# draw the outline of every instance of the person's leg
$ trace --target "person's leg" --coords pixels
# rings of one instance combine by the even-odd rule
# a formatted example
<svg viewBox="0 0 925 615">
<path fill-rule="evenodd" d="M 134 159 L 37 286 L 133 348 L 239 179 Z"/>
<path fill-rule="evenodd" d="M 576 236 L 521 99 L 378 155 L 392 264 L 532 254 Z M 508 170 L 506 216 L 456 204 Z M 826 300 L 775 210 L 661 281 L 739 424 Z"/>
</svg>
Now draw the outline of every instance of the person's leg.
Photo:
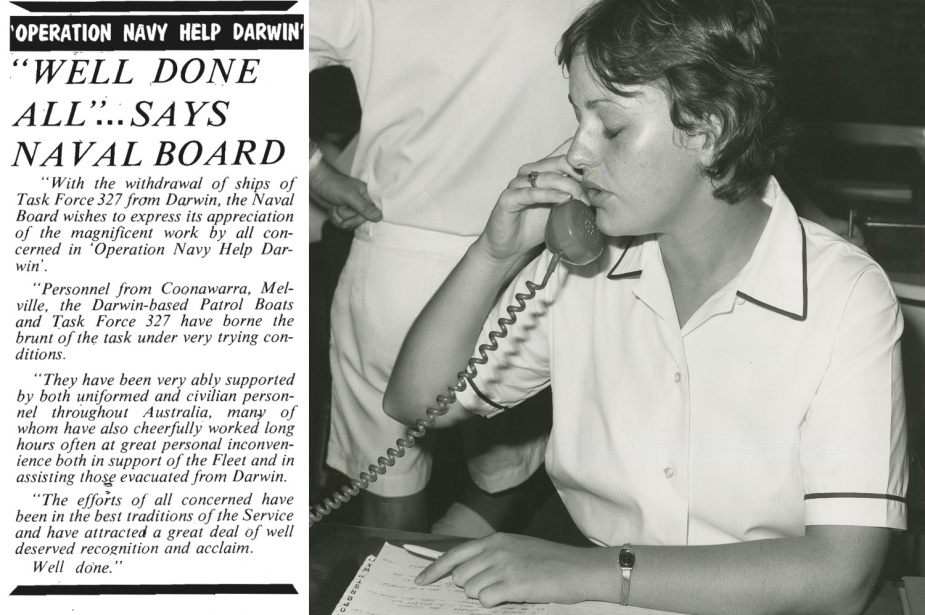
<svg viewBox="0 0 925 615">
<path fill-rule="evenodd" d="M 512 488 L 495 493 L 490 493 L 482 490 L 469 478 L 459 500 L 452 502 L 444 515 L 431 526 L 431 532 L 436 534 L 474 538 L 483 537 L 496 532 L 521 533 L 537 510 L 549 496 L 552 491 L 542 467 L 525 483 Z"/>
<path fill-rule="evenodd" d="M 425 495 L 423 490 L 408 496 L 396 497 L 383 497 L 367 492 L 363 494 L 362 526 L 375 527 L 421 532 L 428 532 L 429 524 Z"/>
<path fill-rule="evenodd" d="M 373 226 L 373 235 L 362 235 L 359 229 L 336 293 L 331 318 L 332 417 L 327 464 L 352 478 L 364 471 L 390 448 L 397 448 L 396 439 L 406 437 L 406 427 L 385 415 L 382 409 L 382 398 L 404 336 L 419 312 L 466 248 L 449 242 L 452 254 L 441 254 L 438 250 L 445 242 L 432 239 L 433 247 L 427 244 L 428 237 L 420 238 L 420 231 L 379 223 Z M 425 438 L 401 457 L 363 493 L 363 523 L 370 526 L 409 530 L 427 530 L 425 489 L 431 474 L 430 438 Z"/>
<path fill-rule="evenodd" d="M 309 269 L 309 367 L 310 498 L 313 504 L 323 494 L 322 489 L 326 481 L 324 463 L 330 425 L 331 375 L 329 350 L 330 338 L 330 314 L 336 286 L 349 254 L 353 234 L 339 229 L 329 222 L 322 224 L 321 241 L 310 244 Z"/>
<path fill-rule="evenodd" d="M 381 408 L 383 394 L 404 333 L 416 313 L 408 316 L 402 293 L 390 298 L 387 291 L 401 285 L 401 280 L 395 280 L 403 270 L 392 254 L 366 241 L 355 240 L 336 290 L 331 315 L 331 341 L 330 352 L 332 377 L 331 426 L 327 454 L 327 464 L 352 479 L 364 471 L 390 448 L 395 448 L 397 439 L 405 436 L 406 428 L 384 414 Z M 423 446 L 411 448 L 357 499 L 362 509 L 362 522 L 365 526 L 409 530 L 422 528 L 420 517 L 426 518 L 423 502 L 423 491 L 430 473 L 430 458 Z"/>
<path fill-rule="evenodd" d="M 519 406 L 491 419 L 475 419 L 461 425 L 462 442 L 471 478 L 461 500 L 452 504 L 446 514 L 432 526 L 432 532 L 455 536 L 480 537 L 497 531 L 520 532 L 541 502 L 552 491 L 544 477 L 536 474 L 544 460 L 545 444 L 551 424 L 551 397 L 548 388 Z"/>
</svg>

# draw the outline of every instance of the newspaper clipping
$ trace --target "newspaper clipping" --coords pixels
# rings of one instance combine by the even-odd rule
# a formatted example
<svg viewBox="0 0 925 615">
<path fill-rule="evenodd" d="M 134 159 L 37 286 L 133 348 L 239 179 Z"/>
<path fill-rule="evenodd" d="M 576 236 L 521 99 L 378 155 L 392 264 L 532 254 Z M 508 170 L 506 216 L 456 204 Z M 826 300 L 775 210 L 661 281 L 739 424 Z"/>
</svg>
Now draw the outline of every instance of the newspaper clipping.
<svg viewBox="0 0 925 615">
<path fill-rule="evenodd" d="M 301 2 L 6 2 L 3 155 L 4 224 L 0 226 L 4 262 L 3 425 L 3 589 L 0 613 L 228 612 L 307 613 L 307 318 L 307 135 L 306 6 Z"/>
</svg>

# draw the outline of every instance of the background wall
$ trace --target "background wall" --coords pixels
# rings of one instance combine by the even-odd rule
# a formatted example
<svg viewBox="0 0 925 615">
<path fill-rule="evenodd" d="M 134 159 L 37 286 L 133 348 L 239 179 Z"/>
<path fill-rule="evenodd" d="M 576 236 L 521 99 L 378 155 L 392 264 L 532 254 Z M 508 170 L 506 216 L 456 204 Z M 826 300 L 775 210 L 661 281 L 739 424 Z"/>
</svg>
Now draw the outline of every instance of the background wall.
<svg viewBox="0 0 925 615">
<path fill-rule="evenodd" d="M 844 121 L 925 125 L 925 0 L 769 0 L 779 23 L 787 93 L 795 115 L 807 120 Z"/>
</svg>

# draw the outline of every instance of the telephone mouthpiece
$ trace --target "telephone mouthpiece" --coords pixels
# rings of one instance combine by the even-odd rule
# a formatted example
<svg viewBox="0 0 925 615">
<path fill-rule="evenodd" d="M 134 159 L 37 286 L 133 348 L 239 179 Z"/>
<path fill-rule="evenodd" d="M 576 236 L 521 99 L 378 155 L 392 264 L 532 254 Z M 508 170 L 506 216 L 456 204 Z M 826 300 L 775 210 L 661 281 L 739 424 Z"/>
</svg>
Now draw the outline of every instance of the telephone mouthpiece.
<svg viewBox="0 0 925 615">
<path fill-rule="evenodd" d="M 583 202 L 574 199 L 554 206 L 547 223 L 545 235 L 546 243 L 549 250 L 566 262 L 579 266 L 588 264 L 599 258 L 603 250 L 603 238 L 596 225 L 594 210 Z"/>
</svg>

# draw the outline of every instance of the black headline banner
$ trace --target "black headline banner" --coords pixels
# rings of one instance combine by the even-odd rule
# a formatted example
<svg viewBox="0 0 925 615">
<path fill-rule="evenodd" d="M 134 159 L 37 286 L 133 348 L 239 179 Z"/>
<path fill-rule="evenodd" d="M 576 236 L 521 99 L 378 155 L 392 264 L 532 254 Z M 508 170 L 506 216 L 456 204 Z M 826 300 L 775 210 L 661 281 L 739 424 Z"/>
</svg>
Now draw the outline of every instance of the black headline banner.
<svg viewBox="0 0 925 615">
<path fill-rule="evenodd" d="M 103 51 L 126 50 L 203 50 L 304 49 L 304 15 L 212 15 L 191 14 L 187 15 L 87 16 L 10 17 L 10 51 Z"/>
<path fill-rule="evenodd" d="M 293 0 L 164 0 L 160 1 L 148 0 L 128 0 L 124 1 L 112 0 L 101 1 L 97 0 L 85 1 L 55 0 L 53 1 L 14 1 L 10 3 L 32 13 L 75 13 L 86 12 L 90 13 L 165 12 L 179 13 L 202 12 L 212 13 L 223 12 L 246 12 L 287 11 L 297 3 Z"/>
</svg>

